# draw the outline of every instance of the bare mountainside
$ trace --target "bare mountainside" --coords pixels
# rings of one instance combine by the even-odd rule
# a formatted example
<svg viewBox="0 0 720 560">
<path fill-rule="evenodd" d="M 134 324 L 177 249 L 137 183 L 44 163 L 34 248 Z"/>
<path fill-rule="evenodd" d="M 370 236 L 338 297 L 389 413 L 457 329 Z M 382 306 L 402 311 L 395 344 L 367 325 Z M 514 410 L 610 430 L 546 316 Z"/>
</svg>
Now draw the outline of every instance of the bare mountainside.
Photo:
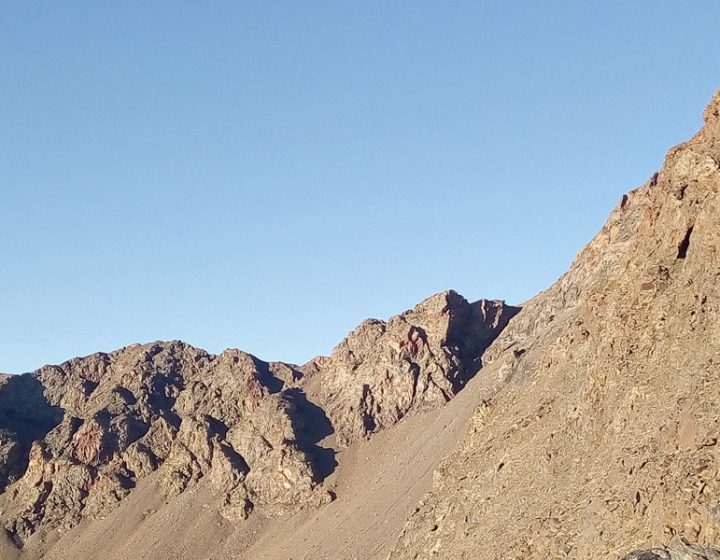
<svg viewBox="0 0 720 560">
<path fill-rule="evenodd" d="M 460 447 L 444 461 L 435 480 L 434 489 L 408 523 L 392 555 L 392 559 L 441 558 L 546 559 L 550 558 L 617 559 L 634 548 L 666 545 L 683 539 L 709 545 L 720 542 L 720 187 L 720 92 L 705 111 L 705 126 L 691 140 L 670 150 L 661 171 L 642 187 L 625 195 L 598 236 L 581 252 L 569 271 L 550 289 L 534 298 L 485 353 L 487 361 L 500 360 L 506 381 L 501 390 L 474 412 Z"/>
<path fill-rule="evenodd" d="M 338 493 L 326 479 L 337 467 L 336 450 L 366 439 L 403 418 L 444 405 L 479 371 L 481 354 L 517 310 L 500 302 L 482 301 L 471 304 L 454 292 L 444 292 L 385 322 L 372 319 L 363 323 L 327 357 L 316 358 L 304 367 L 262 361 L 238 350 L 228 350 L 217 357 L 179 342 L 136 345 L 108 354 L 97 354 L 0 381 L 0 482 L 4 491 L 0 500 L 6 548 L 14 547 L 30 557 L 48 555 L 83 540 L 82 530 L 64 538 L 65 532 L 114 512 L 118 503 L 139 493 L 138 500 L 155 494 L 163 501 L 142 512 L 143 518 L 166 514 L 164 505 L 182 504 L 187 491 L 206 492 L 205 508 L 227 523 L 240 522 L 252 514 L 263 519 L 286 516 L 332 502 Z M 98 542 L 92 550 L 72 557 L 108 557 L 104 546 Z M 143 550 L 127 550 L 121 542 L 118 557 L 136 557 Z M 203 558 L 208 549 L 192 553 L 183 549 L 179 555 Z M 171 528 L 170 539 L 178 540 Z"/>
<path fill-rule="evenodd" d="M 302 366 L 265 362 L 235 349 L 215 356 L 180 342 L 139 345 L 42 368 L 32 374 L 0 377 L 0 558 L 251 560 L 324 559 L 512 559 L 705 560 L 720 559 L 720 477 L 720 93 L 706 109 L 704 127 L 693 139 L 669 151 L 663 168 L 642 187 L 623 196 L 604 227 L 557 283 L 519 308 L 484 299 L 471 304 L 453 291 L 438 294 L 388 321 L 366 320 L 332 351 Z"/>
</svg>

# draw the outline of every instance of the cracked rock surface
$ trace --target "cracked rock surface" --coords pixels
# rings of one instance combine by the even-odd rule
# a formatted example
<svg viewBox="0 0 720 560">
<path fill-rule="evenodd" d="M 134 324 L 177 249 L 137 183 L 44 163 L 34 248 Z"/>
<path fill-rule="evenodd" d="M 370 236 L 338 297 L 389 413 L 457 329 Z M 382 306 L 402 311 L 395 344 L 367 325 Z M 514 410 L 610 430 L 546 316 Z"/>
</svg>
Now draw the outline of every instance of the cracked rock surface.
<svg viewBox="0 0 720 560">
<path fill-rule="evenodd" d="M 102 516 L 133 490 L 139 480 L 158 470 L 167 497 L 176 496 L 206 476 L 217 492 L 219 510 L 228 518 L 244 518 L 256 506 L 272 516 L 327 502 L 331 497 L 317 486 L 312 464 L 297 433 L 296 403 L 286 395 L 273 371 L 283 376 L 289 366 L 268 364 L 235 349 L 215 357 L 180 342 L 135 345 L 109 354 L 98 354 L 42 368 L 33 374 L 7 378 L 0 389 L 3 417 L 2 477 L 4 481 L 3 524 L 18 543 L 41 528 L 73 528 L 82 518 Z"/>
</svg>

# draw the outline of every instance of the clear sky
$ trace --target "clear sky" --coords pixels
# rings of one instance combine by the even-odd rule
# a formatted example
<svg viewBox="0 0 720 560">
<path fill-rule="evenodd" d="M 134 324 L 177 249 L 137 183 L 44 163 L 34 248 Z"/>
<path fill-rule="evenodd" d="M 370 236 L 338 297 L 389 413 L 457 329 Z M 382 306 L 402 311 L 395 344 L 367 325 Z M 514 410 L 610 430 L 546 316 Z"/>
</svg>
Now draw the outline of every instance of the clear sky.
<svg viewBox="0 0 720 560">
<path fill-rule="evenodd" d="M 701 112 L 720 83 L 720 7 L 717 1 L 562 1 L 292 2 L 4 2 L 0 14 L 0 371 L 18 373 L 76 356 L 159 339 L 182 339 L 213 352 L 236 346 L 264 358 L 300 362 L 328 351 L 363 318 L 397 314 L 438 290 L 454 288 L 469 299 L 488 297 L 519 303 L 550 285 L 598 230 L 622 193 L 642 184 L 661 164 L 666 150 L 689 137 L 701 125 Z"/>
</svg>

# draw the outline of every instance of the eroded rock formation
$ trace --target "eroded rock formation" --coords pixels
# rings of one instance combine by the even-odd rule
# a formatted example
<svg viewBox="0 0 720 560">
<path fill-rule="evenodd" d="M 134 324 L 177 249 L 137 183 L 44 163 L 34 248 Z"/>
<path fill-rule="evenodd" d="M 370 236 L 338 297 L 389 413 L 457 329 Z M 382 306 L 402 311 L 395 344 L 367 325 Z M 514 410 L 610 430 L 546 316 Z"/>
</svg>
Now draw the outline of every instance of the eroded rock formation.
<svg viewBox="0 0 720 560">
<path fill-rule="evenodd" d="M 3 427 L 10 436 L 3 439 L 3 476 L 8 485 L 4 498 L 4 525 L 20 541 L 41 527 L 73 527 L 82 517 L 103 515 L 134 488 L 139 480 L 157 471 L 162 488 L 170 498 L 206 477 L 217 492 L 219 509 L 227 518 L 244 518 L 255 507 L 273 516 L 328 502 L 330 495 L 317 485 L 314 467 L 298 437 L 295 399 L 287 396 L 279 376 L 291 373 L 286 365 L 265 363 L 235 349 L 215 357 L 180 342 L 132 346 L 109 354 L 98 354 L 43 368 L 33 374 L 6 379 L 0 394 L 7 403 L 4 407 Z"/>
<path fill-rule="evenodd" d="M 481 301 L 471 305 L 455 292 L 444 292 L 425 301 L 412 310 L 384 322 L 367 320 L 336 348 L 331 357 L 315 359 L 303 368 L 281 363 L 267 363 L 236 349 L 215 356 L 180 342 L 134 345 L 106 355 L 102 353 L 43 368 L 32 374 L 0 378 L 0 492 L 0 507 L 3 524 L 18 546 L 40 529 L 71 528 L 87 517 L 102 517 L 133 490 L 140 480 L 153 476 L 169 500 L 203 481 L 209 483 L 216 497 L 215 506 L 226 519 L 241 520 L 257 509 L 265 516 L 285 515 L 329 502 L 333 495 L 319 483 L 334 469 L 333 449 L 317 444 L 337 430 L 337 440 L 343 445 L 396 423 L 405 415 L 445 404 L 478 371 L 482 352 L 517 310 L 500 302 Z"/>
<path fill-rule="evenodd" d="M 394 424 L 406 415 L 441 406 L 453 397 L 481 367 L 480 356 L 518 310 L 499 301 L 482 300 L 471 304 L 452 290 L 429 297 L 412 309 L 387 321 L 371 320 L 365 321 L 334 349 L 330 357 L 316 358 L 303 368 L 311 380 L 308 384 L 318 396 L 333 423 L 342 446 Z"/>
<path fill-rule="evenodd" d="M 668 547 L 650 549 L 633 552 L 623 557 L 622 560 L 720 560 L 720 552 L 716 549 L 710 548 L 689 543 L 681 539 L 678 539 Z"/>
</svg>

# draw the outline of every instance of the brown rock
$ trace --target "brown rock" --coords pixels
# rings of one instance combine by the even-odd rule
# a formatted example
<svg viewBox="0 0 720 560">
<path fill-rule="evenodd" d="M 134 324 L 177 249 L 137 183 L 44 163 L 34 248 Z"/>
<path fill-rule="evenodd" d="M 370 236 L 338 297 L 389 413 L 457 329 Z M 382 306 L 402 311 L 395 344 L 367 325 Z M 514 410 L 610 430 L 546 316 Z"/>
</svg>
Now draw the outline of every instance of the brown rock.
<svg viewBox="0 0 720 560">
<path fill-rule="evenodd" d="M 334 349 L 330 357 L 317 358 L 302 368 L 310 379 L 306 384 L 331 419 L 340 445 L 346 445 L 396 423 L 405 416 L 441 406 L 454 396 L 481 367 L 481 354 L 518 310 L 501 302 L 483 300 L 470 304 L 455 292 L 449 291 L 430 297 L 414 308 L 385 322 L 373 319 L 365 321 Z"/>
<path fill-rule="evenodd" d="M 0 409 L 0 481 L 12 483 L 5 495 L 4 527 L 21 542 L 40 529 L 71 528 L 85 516 L 102 516 L 131 491 L 141 479 L 159 470 L 165 494 L 175 496 L 207 477 L 227 518 L 243 518 L 253 507 L 266 506 L 268 513 L 284 513 L 325 502 L 328 493 L 316 488 L 311 461 L 299 447 L 291 414 L 292 404 L 281 390 L 283 382 L 272 375 L 272 368 L 287 374 L 291 366 L 271 366 L 237 350 L 214 357 L 179 342 L 132 346 L 110 354 L 99 354 L 40 369 L 34 374 L 0 380 L 0 402 L 14 402 Z"/>
<path fill-rule="evenodd" d="M 461 447 L 445 462 L 425 503 L 408 523 L 391 557 L 398 560 L 436 556 L 450 560 L 482 556 L 490 559 L 618 558 L 618 550 L 647 549 L 626 558 L 704 558 L 710 553 L 662 547 L 676 536 L 705 547 L 716 543 L 720 529 L 717 519 L 709 513 L 720 491 L 716 474 L 720 371 L 717 366 L 720 349 L 720 147 L 719 92 L 705 112 L 706 124 L 692 140 L 669 151 L 661 171 L 642 187 L 625 195 L 595 239 L 581 251 L 569 271 L 546 291 L 529 301 L 486 352 L 487 367 L 505 380 L 492 399 L 492 412 L 479 408 Z"/>
</svg>

